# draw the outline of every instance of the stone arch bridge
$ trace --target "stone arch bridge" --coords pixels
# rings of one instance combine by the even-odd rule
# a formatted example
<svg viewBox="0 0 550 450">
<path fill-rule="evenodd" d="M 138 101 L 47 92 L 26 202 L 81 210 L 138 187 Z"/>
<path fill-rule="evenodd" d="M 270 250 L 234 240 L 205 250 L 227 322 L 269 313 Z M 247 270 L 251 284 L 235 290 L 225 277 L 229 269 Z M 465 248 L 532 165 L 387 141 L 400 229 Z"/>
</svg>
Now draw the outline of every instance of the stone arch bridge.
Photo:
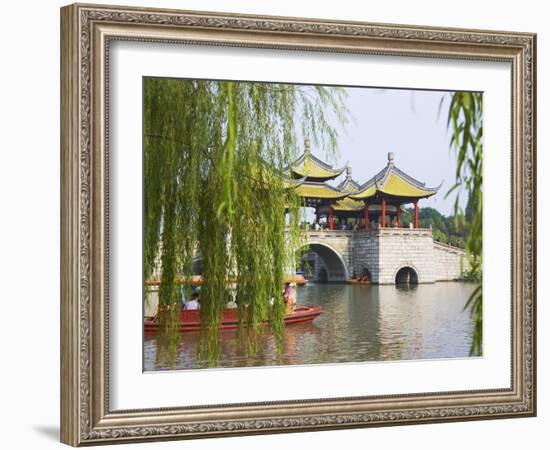
<svg viewBox="0 0 550 450">
<path fill-rule="evenodd" d="M 308 231 L 309 252 L 305 256 L 313 270 L 313 278 L 318 281 L 345 282 L 355 274 L 360 275 L 367 270 L 371 282 L 381 284 L 393 284 L 397 282 L 429 283 L 460 279 L 467 264 L 465 251 L 433 241 L 432 229 L 385 228 L 381 229 L 350 231 Z M 151 290 L 145 305 L 146 315 L 154 315 L 158 301 L 157 290 Z M 194 261 L 194 272 L 201 273 L 200 258 Z"/>
<path fill-rule="evenodd" d="M 371 282 L 379 284 L 392 284 L 407 280 L 420 283 L 432 283 L 438 281 L 456 280 L 461 278 L 467 265 L 466 255 L 463 250 L 433 241 L 432 229 L 390 228 L 350 231 L 307 231 L 309 250 L 305 257 L 312 272 L 313 278 L 318 281 L 347 281 L 354 275 L 368 274 Z"/>
</svg>

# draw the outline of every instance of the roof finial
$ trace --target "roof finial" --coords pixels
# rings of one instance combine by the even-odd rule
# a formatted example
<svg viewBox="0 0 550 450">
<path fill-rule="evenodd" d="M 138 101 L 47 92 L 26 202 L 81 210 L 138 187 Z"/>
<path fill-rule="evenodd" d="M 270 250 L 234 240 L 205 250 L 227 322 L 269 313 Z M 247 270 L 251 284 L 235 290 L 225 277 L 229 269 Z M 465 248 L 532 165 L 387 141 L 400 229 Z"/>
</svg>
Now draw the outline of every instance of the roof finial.
<svg viewBox="0 0 550 450">
<path fill-rule="evenodd" d="M 352 167 L 348 165 L 347 164 L 346 171 L 346 177 L 349 179 L 351 179 L 352 175 Z"/>
<path fill-rule="evenodd" d="M 394 153 L 392 152 L 388 152 L 388 165 L 389 165 L 393 166 L 394 164 Z"/>
<path fill-rule="evenodd" d="M 304 153 L 309 154 L 310 152 L 310 142 L 308 137 L 305 137 L 304 142 Z"/>
</svg>

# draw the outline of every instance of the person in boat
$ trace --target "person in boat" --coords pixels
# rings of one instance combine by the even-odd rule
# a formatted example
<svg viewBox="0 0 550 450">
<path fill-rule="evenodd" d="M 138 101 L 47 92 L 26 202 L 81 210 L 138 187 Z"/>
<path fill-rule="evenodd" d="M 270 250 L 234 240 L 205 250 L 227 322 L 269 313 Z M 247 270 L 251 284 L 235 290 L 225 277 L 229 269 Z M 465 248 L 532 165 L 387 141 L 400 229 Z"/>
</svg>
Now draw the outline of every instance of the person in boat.
<svg viewBox="0 0 550 450">
<path fill-rule="evenodd" d="M 200 287 L 196 287 L 193 293 L 190 300 L 189 301 L 184 303 L 184 305 L 183 309 L 186 310 L 196 310 L 200 309 L 200 300 L 199 302 L 200 294 Z"/>
<path fill-rule="evenodd" d="M 283 297 L 286 308 L 286 313 L 289 314 L 293 312 L 296 301 L 296 292 L 294 288 L 292 286 L 290 282 L 287 282 L 283 293 Z"/>
<path fill-rule="evenodd" d="M 359 277 L 359 281 L 364 282 L 368 282 L 370 281 L 368 276 L 368 272 L 366 268 L 364 268 L 362 272 L 362 274 L 360 278 Z"/>
</svg>

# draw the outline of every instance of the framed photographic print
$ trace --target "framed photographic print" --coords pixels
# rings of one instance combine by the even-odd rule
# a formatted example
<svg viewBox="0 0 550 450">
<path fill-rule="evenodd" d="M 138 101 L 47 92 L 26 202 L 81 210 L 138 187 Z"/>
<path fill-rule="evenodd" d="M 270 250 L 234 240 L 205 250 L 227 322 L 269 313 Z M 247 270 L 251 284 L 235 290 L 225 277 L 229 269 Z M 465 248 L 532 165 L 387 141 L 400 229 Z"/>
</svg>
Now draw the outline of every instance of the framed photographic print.
<svg viewBox="0 0 550 450">
<path fill-rule="evenodd" d="M 77 4 L 61 8 L 62 167 L 61 440 L 72 446 L 166 439 L 177 439 L 527 416 L 536 414 L 535 289 L 535 136 L 536 36 L 532 34 L 104 6 Z"/>
</svg>

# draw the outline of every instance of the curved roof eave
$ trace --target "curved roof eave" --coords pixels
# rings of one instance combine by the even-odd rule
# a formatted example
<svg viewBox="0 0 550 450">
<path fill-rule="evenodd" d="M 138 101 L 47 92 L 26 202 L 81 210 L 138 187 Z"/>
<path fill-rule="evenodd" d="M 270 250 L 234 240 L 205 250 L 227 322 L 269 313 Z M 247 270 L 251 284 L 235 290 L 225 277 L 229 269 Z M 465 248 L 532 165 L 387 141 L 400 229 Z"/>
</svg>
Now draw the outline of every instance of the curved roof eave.
<svg viewBox="0 0 550 450">
<path fill-rule="evenodd" d="M 347 192 L 343 192 L 340 190 L 323 182 L 319 182 L 305 181 L 296 187 L 297 192 L 301 197 L 308 198 L 314 198 L 330 200 L 335 200 L 342 199 L 348 196 L 350 194 Z"/>
<path fill-rule="evenodd" d="M 304 177 L 327 180 L 334 179 L 343 173 L 347 169 L 347 164 L 340 168 L 334 168 L 329 164 L 321 160 L 311 153 L 309 152 L 304 152 L 298 159 L 285 168 L 284 170 L 300 177 Z M 315 165 L 318 170 L 307 170 L 304 166 L 309 163 L 315 169 Z"/>
<path fill-rule="evenodd" d="M 415 198 L 426 198 L 436 194 L 439 188 L 427 188 L 424 183 L 419 182 L 398 169 L 392 166 L 385 174 L 383 179 L 376 183 L 377 185 L 377 191 L 387 195 L 391 195 L 396 197 Z"/>
</svg>

